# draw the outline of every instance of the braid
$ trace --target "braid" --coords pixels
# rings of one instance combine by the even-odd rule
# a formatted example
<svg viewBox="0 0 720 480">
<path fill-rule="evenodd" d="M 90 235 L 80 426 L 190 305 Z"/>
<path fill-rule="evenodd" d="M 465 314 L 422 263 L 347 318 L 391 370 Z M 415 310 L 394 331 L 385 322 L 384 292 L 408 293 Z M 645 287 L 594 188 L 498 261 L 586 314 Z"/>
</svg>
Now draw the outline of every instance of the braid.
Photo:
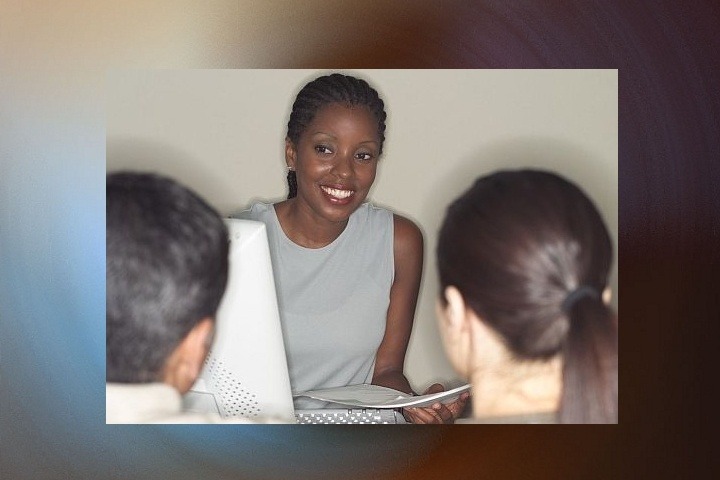
<svg viewBox="0 0 720 480">
<path fill-rule="evenodd" d="M 289 190 L 288 199 L 294 198 L 297 194 L 297 181 L 296 172 L 293 170 L 289 170 L 287 174 L 287 179 Z"/>
<path fill-rule="evenodd" d="M 339 103 L 351 106 L 361 105 L 367 107 L 378 122 L 378 135 L 380 142 L 379 154 L 381 154 L 385 136 L 385 126 L 386 114 L 383 100 L 379 97 L 378 92 L 365 81 L 355 77 L 336 73 L 319 77 L 305 85 L 298 94 L 293 104 L 288 124 L 287 137 L 297 146 L 301 135 L 305 129 L 312 121 L 319 110 L 328 104 Z M 288 198 L 293 198 L 297 191 L 297 182 L 295 172 L 288 172 L 288 183 L 290 192 Z"/>
</svg>

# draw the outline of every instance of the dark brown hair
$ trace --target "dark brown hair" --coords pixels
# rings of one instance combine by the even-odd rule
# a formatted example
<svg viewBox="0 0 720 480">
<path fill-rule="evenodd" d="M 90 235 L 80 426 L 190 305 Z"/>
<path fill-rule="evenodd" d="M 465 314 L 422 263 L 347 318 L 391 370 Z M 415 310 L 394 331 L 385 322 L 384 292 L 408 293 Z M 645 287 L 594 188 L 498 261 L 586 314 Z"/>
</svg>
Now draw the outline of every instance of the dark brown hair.
<svg viewBox="0 0 720 480">
<path fill-rule="evenodd" d="M 564 423 L 617 423 L 617 316 L 602 302 L 601 293 L 606 287 L 612 259 L 612 246 L 608 232 L 599 213 L 591 201 L 577 186 L 552 173 L 534 170 L 498 171 L 479 178 L 471 188 L 449 206 L 439 235 L 437 257 L 441 289 L 453 285 L 459 289 L 469 307 L 501 336 L 512 353 L 520 360 L 548 359 L 559 353 L 563 358 L 563 388 L 558 420 Z M 568 306 L 567 297 L 580 288 L 585 292 Z"/>
</svg>

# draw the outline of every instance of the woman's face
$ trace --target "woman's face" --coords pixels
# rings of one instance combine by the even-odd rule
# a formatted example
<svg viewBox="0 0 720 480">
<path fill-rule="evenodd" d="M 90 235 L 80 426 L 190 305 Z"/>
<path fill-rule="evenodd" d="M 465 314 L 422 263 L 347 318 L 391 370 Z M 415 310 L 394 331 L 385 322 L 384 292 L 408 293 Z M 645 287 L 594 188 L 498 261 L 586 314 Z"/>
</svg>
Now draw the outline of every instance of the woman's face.
<svg viewBox="0 0 720 480">
<path fill-rule="evenodd" d="M 364 201 L 375 179 L 380 147 L 377 121 L 368 108 L 361 105 L 350 107 L 343 104 L 333 103 L 321 108 L 301 135 L 297 145 L 288 140 L 286 144 L 286 161 L 289 167 L 297 172 L 297 200 L 308 206 L 318 216 L 331 222 L 344 222 Z"/>
</svg>

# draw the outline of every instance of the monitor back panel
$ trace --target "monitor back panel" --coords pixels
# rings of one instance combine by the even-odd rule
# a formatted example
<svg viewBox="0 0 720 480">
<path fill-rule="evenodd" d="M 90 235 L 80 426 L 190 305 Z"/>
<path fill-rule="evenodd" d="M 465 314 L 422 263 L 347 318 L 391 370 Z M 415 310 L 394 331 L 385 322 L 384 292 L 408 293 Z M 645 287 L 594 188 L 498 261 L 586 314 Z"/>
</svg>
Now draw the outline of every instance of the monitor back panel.
<svg viewBox="0 0 720 480">
<path fill-rule="evenodd" d="M 185 409 L 193 411 L 211 411 L 212 402 L 200 401 L 208 393 L 214 395 L 217 413 L 225 417 L 272 417 L 294 421 L 294 411 L 274 281 L 265 226 L 262 222 L 237 219 L 226 219 L 230 237 L 229 268 L 228 284 L 217 314 L 215 339 L 199 378 L 185 399 Z"/>
</svg>

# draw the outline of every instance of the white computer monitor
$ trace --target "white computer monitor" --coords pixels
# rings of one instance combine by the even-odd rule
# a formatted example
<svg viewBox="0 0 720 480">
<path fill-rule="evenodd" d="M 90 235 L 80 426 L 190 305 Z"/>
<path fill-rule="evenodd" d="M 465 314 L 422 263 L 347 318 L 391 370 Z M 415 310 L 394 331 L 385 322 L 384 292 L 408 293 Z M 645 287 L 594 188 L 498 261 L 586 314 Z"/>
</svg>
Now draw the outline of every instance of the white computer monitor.
<svg viewBox="0 0 720 480">
<path fill-rule="evenodd" d="M 215 337 L 204 367 L 196 383 L 184 398 L 183 404 L 186 411 L 209 413 L 217 413 L 224 417 L 271 417 L 295 422 L 292 397 L 265 225 L 261 222 L 237 219 L 226 219 L 230 239 L 228 283 L 216 316 Z"/>
</svg>

